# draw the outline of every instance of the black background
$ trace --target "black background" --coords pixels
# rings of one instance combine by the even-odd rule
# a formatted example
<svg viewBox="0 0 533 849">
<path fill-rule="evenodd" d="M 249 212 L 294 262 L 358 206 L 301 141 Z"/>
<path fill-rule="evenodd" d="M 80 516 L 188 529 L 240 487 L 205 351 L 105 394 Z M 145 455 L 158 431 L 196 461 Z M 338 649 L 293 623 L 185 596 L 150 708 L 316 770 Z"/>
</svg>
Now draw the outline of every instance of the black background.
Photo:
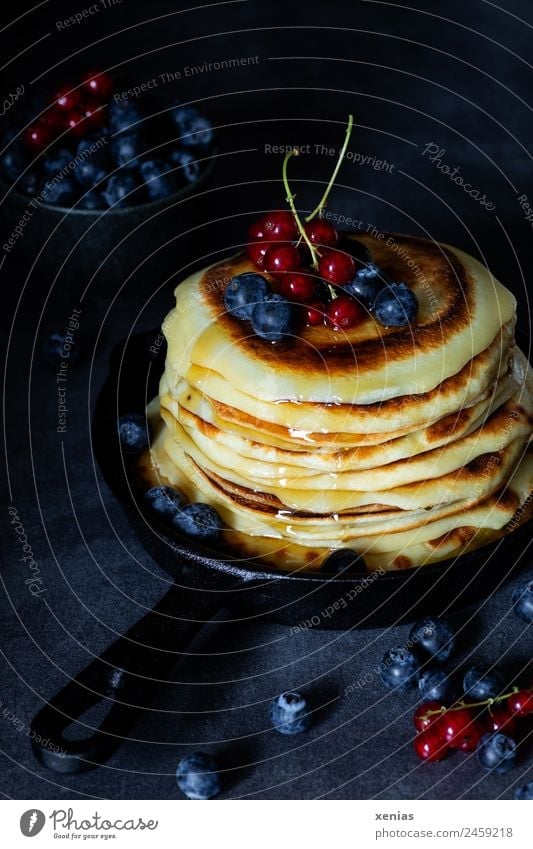
<svg viewBox="0 0 533 849">
<path fill-rule="evenodd" d="M 263 798 L 491 798 L 510 795 L 530 769 L 531 745 L 512 774 L 486 777 L 473 758 L 456 754 L 437 766 L 419 765 L 411 750 L 413 697 L 386 694 L 373 673 L 384 650 L 405 640 L 407 628 L 351 633 L 309 631 L 295 636 L 285 628 L 264 622 L 226 623 L 224 615 L 195 642 L 200 658 L 182 660 L 175 677 L 184 684 L 165 687 L 155 713 L 148 715 L 107 766 L 81 777 L 58 778 L 34 762 L 26 730 L 38 706 L 164 593 L 167 579 L 141 548 L 93 468 L 88 426 L 95 395 L 104 376 L 109 349 L 129 331 L 157 326 L 172 303 L 172 287 L 189 266 L 243 242 L 246 226 L 264 210 L 282 206 L 281 156 L 265 153 L 265 144 L 339 145 L 348 112 L 357 117 L 350 150 L 391 163 L 391 171 L 344 163 L 329 207 L 385 231 L 410 232 L 452 243 L 481 258 L 518 297 L 521 329 L 529 331 L 528 275 L 533 251 L 532 231 L 517 198 L 532 194 L 531 175 L 532 12 L 527 0 L 496 5 L 482 0 L 400 4 L 376 2 L 236 2 L 183 10 L 174 3 L 147 4 L 126 0 L 63 30 L 56 23 L 86 7 L 81 3 L 47 3 L 9 24 L 31 6 L 5 9 L 1 38 L 6 95 L 23 82 L 29 98 L 98 65 L 137 83 L 191 66 L 234 57 L 259 57 L 252 66 L 201 73 L 157 88 L 161 101 L 197 102 L 216 124 L 219 157 L 209 193 L 189 200 L 176 220 L 174 276 L 169 281 L 154 261 L 146 263 L 133 284 L 117 274 L 84 290 L 89 279 L 65 266 L 55 279 L 52 255 L 37 257 L 40 233 L 30 227 L 2 265 L 2 318 L 8 341 L 5 400 L 8 497 L 17 508 L 47 586 L 40 600 L 29 595 L 18 545 L 10 526 L 3 533 L 0 739 L 3 795 L 18 798 L 180 798 L 173 776 L 178 758 L 197 747 L 215 752 L 229 771 L 224 795 Z M 531 658 L 531 635 L 509 611 L 510 585 L 477 609 L 462 613 L 461 663 L 487 659 L 518 670 Z M 68 381 L 68 433 L 58 435 L 54 372 L 42 361 L 41 344 L 50 329 L 63 327 L 71 309 L 81 303 L 83 359 Z M 293 741 L 268 729 L 267 704 L 278 691 L 297 686 L 308 690 L 323 709 L 312 732 Z M 312 208 L 335 160 L 313 153 L 292 163 L 300 209 Z M 444 150 L 442 159 L 496 206 L 489 212 L 421 154 L 429 142 Z M 9 199 L 4 201 L 2 243 L 17 221 Z M 199 236 L 193 251 L 188 227 Z"/>
</svg>

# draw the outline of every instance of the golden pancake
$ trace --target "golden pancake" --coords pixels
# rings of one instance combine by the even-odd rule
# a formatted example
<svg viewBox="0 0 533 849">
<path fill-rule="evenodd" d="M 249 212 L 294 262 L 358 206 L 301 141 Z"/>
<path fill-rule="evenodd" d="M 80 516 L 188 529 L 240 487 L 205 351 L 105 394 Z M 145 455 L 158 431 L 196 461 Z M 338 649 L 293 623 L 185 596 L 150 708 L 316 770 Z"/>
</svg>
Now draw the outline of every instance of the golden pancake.
<svg viewBox="0 0 533 849">
<path fill-rule="evenodd" d="M 486 543 L 528 512 L 533 486 L 533 459 L 528 447 L 532 434 L 533 380 L 528 361 L 514 344 L 515 298 L 478 261 L 456 249 L 407 236 L 360 237 L 372 251 L 374 261 L 393 279 L 405 281 L 415 292 L 421 306 L 416 322 L 404 328 L 382 328 L 370 314 L 349 332 L 325 327 L 304 327 L 288 342 L 273 344 L 253 335 L 250 324 L 230 316 L 224 308 L 224 290 L 233 275 L 257 269 L 241 255 L 194 274 L 176 288 L 176 305 L 163 324 L 168 350 L 158 398 L 148 407 L 154 435 L 149 459 L 143 458 L 142 476 L 178 487 L 189 501 L 205 501 L 216 508 L 225 524 L 224 537 L 245 556 L 279 562 L 280 568 L 319 568 L 324 556 L 339 547 L 351 547 L 364 557 L 368 569 L 398 569 L 434 562 Z"/>
</svg>

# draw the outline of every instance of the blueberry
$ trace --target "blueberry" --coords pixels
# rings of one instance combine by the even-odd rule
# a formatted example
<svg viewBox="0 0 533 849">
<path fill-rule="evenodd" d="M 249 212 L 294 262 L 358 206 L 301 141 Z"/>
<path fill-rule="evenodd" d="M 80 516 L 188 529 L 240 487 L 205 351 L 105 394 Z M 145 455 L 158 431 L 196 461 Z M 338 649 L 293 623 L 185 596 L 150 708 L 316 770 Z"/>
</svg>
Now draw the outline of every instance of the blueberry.
<svg viewBox="0 0 533 849">
<path fill-rule="evenodd" d="M 522 620 L 527 623 L 533 622 L 533 579 L 527 582 L 519 584 L 514 590 L 512 595 L 513 609 L 516 615 Z"/>
<path fill-rule="evenodd" d="M 114 134 L 128 130 L 142 119 L 142 114 L 137 104 L 131 101 L 112 101 L 109 105 L 108 109 L 109 129 Z"/>
<path fill-rule="evenodd" d="M 251 321 L 253 330 L 259 337 L 272 342 L 280 341 L 294 333 L 295 325 L 295 306 L 280 294 L 272 294 L 265 297 L 263 301 L 255 305 L 252 311 Z"/>
<path fill-rule="evenodd" d="M 41 193 L 42 191 L 42 179 L 40 169 L 28 169 L 19 179 L 17 183 L 17 188 L 24 193 L 33 197 Z"/>
<path fill-rule="evenodd" d="M 70 338 L 68 338 L 64 332 L 54 332 L 46 339 L 43 350 L 46 358 L 56 368 L 62 360 L 68 360 L 68 362 L 73 364 L 78 361 L 81 353 L 79 347 L 75 342 L 73 346 Z M 66 347 L 68 341 L 69 348 Z"/>
<path fill-rule="evenodd" d="M 214 541 L 219 538 L 222 527 L 222 522 L 216 510 L 212 506 L 199 502 L 189 504 L 178 510 L 172 520 L 173 527 L 177 530 L 199 540 Z"/>
<path fill-rule="evenodd" d="M 143 499 L 146 506 L 160 519 L 167 522 L 171 522 L 184 502 L 180 492 L 169 486 L 157 486 L 151 488 L 144 493 Z"/>
<path fill-rule="evenodd" d="M 15 142 L 1 155 L 0 164 L 2 174 L 10 180 L 15 181 L 28 164 L 29 158 L 25 150 L 20 143 Z"/>
<path fill-rule="evenodd" d="M 175 171 L 173 171 L 171 165 L 161 160 L 147 160 L 140 165 L 140 174 L 145 183 L 150 200 L 158 200 L 170 196 L 180 189 L 179 179 Z"/>
<path fill-rule="evenodd" d="M 514 765 L 516 758 L 516 744 L 514 740 L 507 735 L 499 732 L 495 734 L 489 732 L 483 735 L 480 740 L 477 749 L 477 754 L 479 762 L 486 770 L 490 770 L 497 774 L 502 774 L 508 772 Z"/>
<path fill-rule="evenodd" d="M 410 651 L 403 647 L 398 647 L 387 651 L 379 665 L 378 670 L 383 683 L 388 689 L 404 688 L 415 683 L 419 668 L 419 663 L 415 655 Z"/>
<path fill-rule="evenodd" d="M 455 701 L 458 694 L 454 683 L 450 675 L 442 669 L 430 669 L 421 673 L 418 679 L 418 686 L 420 694 L 424 701 L 436 701 L 445 704 L 449 704 Z"/>
<path fill-rule="evenodd" d="M 118 427 L 118 431 L 120 442 L 127 453 L 139 453 L 148 448 L 149 442 L 149 438 L 146 420 L 144 416 L 137 414 L 127 414 L 119 418 Z"/>
<path fill-rule="evenodd" d="M 336 574 L 341 574 L 345 572 L 366 572 L 366 567 L 363 559 L 356 551 L 346 548 L 341 548 L 334 551 L 326 557 L 321 566 L 321 572 L 326 572 Z"/>
<path fill-rule="evenodd" d="M 46 174 L 56 174 L 69 166 L 72 161 L 73 163 L 74 155 L 68 148 L 59 148 L 57 149 L 52 149 L 43 160 L 43 167 Z"/>
<path fill-rule="evenodd" d="M 226 288 L 224 295 L 224 301 L 226 309 L 233 316 L 245 320 L 250 320 L 252 313 L 254 307 L 272 293 L 271 287 L 266 278 L 259 274 L 255 273 L 244 273 L 232 277 Z"/>
<path fill-rule="evenodd" d="M 387 276 L 375 263 L 369 263 L 359 270 L 351 282 L 343 287 L 345 291 L 355 297 L 370 309 L 372 309 L 377 295 L 390 283 Z"/>
<path fill-rule="evenodd" d="M 516 800 L 533 800 L 533 781 L 531 781 L 526 784 L 522 786 L 515 789 L 514 798 Z"/>
<path fill-rule="evenodd" d="M 45 182 L 41 189 L 41 198 L 44 203 L 53 205 L 64 206 L 72 206 L 75 202 L 79 195 L 79 189 L 74 180 L 67 176 L 60 178 L 57 177 Z"/>
<path fill-rule="evenodd" d="M 392 326 L 397 327 L 406 326 L 415 320 L 418 313 L 418 299 L 412 290 L 404 283 L 392 283 L 380 291 L 376 297 L 374 303 L 374 310 L 376 317 L 381 324 L 388 327 Z"/>
<path fill-rule="evenodd" d="M 193 183 L 197 181 L 201 172 L 201 167 L 199 162 L 189 151 L 178 149 L 171 152 L 169 159 L 173 166 L 179 169 L 178 174 L 182 174 L 184 181 L 188 184 Z"/>
<path fill-rule="evenodd" d="M 464 677 L 463 684 L 464 691 L 466 695 L 475 701 L 485 701 L 491 698 L 497 697 L 503 690 L 505 685 L 505 681 L 499 672 L 495 670 L 489 670 L 482 666 L 477 665 L 467 671 Z"/>
<path fill-rule="evenodd" d="M 118 166 L 129 168 L 136 167 L 140 161 L 139 157 L 147 150 L 147 144 L 143 137 L 137 132 L 127 132 L 116 136 L 111 142 L 111 155 L 114 161 Z"/>
<path fill-rule="evenodd" d="M 77 162 L 74 171 L 75 176 L 80 185 L 86 188 L 91 188 L 105 179 L 109 170 L 107 163 L 94 159 L 88 158 L 81 161 Z"/>
<path fill-rule="evenodd" d="M 309 711 L 306 698 L 300 693 L 295 691 L 289 691 L 281 694 L 272 701 L 270 708 L 270 718 L 275 729 L 281 734 L 290 736 L 302 733 L 308 729 L 312 723 L 312 717 Z"/>
<path fill-rule="evenodd" d="M 101 192 L 95 188 L 92 188 L 82 195 L 77 205 L 78 208 L 92 211 L 97 210 L 106 209 L 108 205 L 105 200 Z"/>
<path fill-rule="evenodd" d="M 455 637 L 454 632 L 447 621 L 434 617 L 428 617 L 416 623 L 412 628 L 410 632 L 410 641 L 417 645 L 428 655 L 438 662 L 445 662 L 452 654 L 455 648 Z"/>
<path fill-rule="evenodd" d="M 221 790 L 221 779 L 218 764 L 210 755 L 201 752 L 197 752 L 183 758 L 179 763 L 176 772 L 176 778 L 179 789 L 190 799 L 201 800 L 207 800 L 219 794 Z"/>
<path fill-rule="evenodd" d="M 172 110 L 171 116 L 180 135 L 181 144 L 186 147 L 199 147 L 206 148 L 211 144 L 213 137 L 213 130 L 211 122 L 204 116 L 200 114 L 196 108 L 192 107 L 182 107 L 178 106 Z"/>
<path fill-rule="evenodd" d="M 91 188 L 98 183 L 105 179 L 110 169 L 107 152 L 97 145 L 101 141 L 101 137 L 96 134 L 93 134 L 81 140 L 78 146 L 76 156 L 76 163 L 74 169 L 74 174 L 79 183 L 86 188 Z"/>
<path fill-rule="evenodd" d="M 111 207 L 118 208 L 127 206 L 131 206 L 142 201 L 138 191 L 137 191 L 139 184 L 133 173 L 129 171 L 112 175 L 106 183 L 102 194 L 107 203 Z"/>
</svg>

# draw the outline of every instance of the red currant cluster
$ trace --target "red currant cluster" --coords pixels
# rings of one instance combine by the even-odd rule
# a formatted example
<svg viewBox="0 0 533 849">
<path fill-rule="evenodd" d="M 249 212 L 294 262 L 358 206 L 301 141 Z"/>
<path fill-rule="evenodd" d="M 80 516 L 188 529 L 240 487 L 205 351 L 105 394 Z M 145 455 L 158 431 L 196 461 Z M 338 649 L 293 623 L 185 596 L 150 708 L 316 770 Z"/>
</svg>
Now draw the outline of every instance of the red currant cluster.
<svg viewBox="0 0 533 849">
<path fill-rule="evenodd" d="M 533 688 L 511 692 L 485 701 L 468 704 L 462 701 L 448 709 L 435 700 L 421 705 L 414 714 L 414 724 L 418 733 L 414 743 L 415 752 L 421 760 L 432 762 L 439 761 L 446 757 L 451 748 L 471 753 L 477 749 L 481 739 L 487 733 L 502 733 L 512 736 L 519 720 L 533 714 Z"/>
<path fill-rule="evenodd" d="M 351 282 L 358 269 L 356 261 L 352 255 L 336 247 L 339 237 L 335 228 L 326 220 L 318 218 L 305 222 L 301 233 L 295 216 L 290 211 L 272 211 L 252 225 L 249 230 L 246 253 L 259 269 L 272 275 L 279 283 L 279 292 L 289 300 L 301 305 L 304 321 L 309 326 L 325 323 L 335 328 L 350 329 L 360 321 L 364 313 L 359 303 L 350 295 L 342 292 L 342 286 Z"/>
<path fill-rule="evenodd" d="M 25 129 L 24 141 L 27 148 L 37 153 L 41 151 L 67 130 L 77 139 L 90 131 L 102 127 L 105 123 L 106 103 L 112 91 L 112 80 L 106 73 L 95 72 L 85 75 L 79 87 L 62 86 L 56 94 L 51 105 L 37 121 Z"/>
</svg>

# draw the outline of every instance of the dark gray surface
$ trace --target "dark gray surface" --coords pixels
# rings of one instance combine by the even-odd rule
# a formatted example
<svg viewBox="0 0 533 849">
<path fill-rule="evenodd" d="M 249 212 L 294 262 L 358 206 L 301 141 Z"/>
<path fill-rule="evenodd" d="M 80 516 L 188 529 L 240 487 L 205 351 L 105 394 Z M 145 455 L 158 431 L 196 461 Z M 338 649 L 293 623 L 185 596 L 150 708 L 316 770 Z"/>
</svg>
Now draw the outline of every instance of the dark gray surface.
<svg viewBox="0 0 533 849">
<path fill-rule="evenodd" d="M 179 757 L 197 747 L 217 753 L 228 772 L 225 796 L 265 798 L 509 798 L 514 785 L 531 777 L 531 745 L 526 745 L 517 769 L 503 777 L 486 777 L 473 758 L 456 754 L 436 766 L 419 765 L 412 752 L 414 696 L 388 694 L 375 679 L 374 668 L 386 648 L 404 642 L 408 628 L 348 633 L 308 630 L 293 635 L 288 628 L 262 622 L 228 623 L 229 611 L 206 629 L 193 648 L 201 655 L 181 662 L 158 704 L 146 717 L 108 765 L 81 777 L 59 778 L 38 766 L 31 753 L 27 725 L 41 704 L 164 593 L 167 578 L 140 547 L 93 467 L 88 422 L 112 344 L 131 330 L 157 326 L 171 304 L 171 286 L 158 278 L 156 264 L 147 263 L 134 287 L 127 283 L 116 301 L 111 303 L 124 281 L 100 291 L 94 286 L 83 300 L 80 334 L 85 359 L 69 376 L 67 433 L 58 435 L 55 373 L 42 361 L 41 344 L 47 329 L 63 326 L 88 281 L 70 278 L 67 267 L 54 287 L 35 270 L 25 278 L 39 246 L 30 229 L 2 267 L 6 326 L 12 332 L 5 388 L 10 495 L 26 531 L 47 592 L 33 599 L 23 581 L 29 576 L 11 527 L 0 537 L 5 551 L 2 571 L 0 733 L 2 793 L 13 798 L 179 798 L 173 775 Z M 531 195 L 531 12 L 528 2 L 506 4 L 507 13 L 488 3 L 440 2 L 424 15 L 385 3 L 338 3 L 291 5 L 288 10 L 255 3 L 188 16 L 179 25 L 153 24 L 87 51 L 82 63 L 114 62 L 179 39 L 232 30 L 244 32 L 156 52 L 152 57 L 128 62 L 129 74 L 138 81 L 164 70 L 235 55 L 260 55 L 261 63 L 244 71 L 200 77 L 168 93 L 186 99 L 204 97 L 219 129 L 221 151 L 232 152 L 219 163 L 217 192 L 188 204 L 191 226 L 202 224 L 206 254 L 240 242 L 255 211 L 282 204 L 279 158 L 264 155 L 263 143 L 338 142 L 345 114 L 352 109 L 360 122 L 352 149 L 394 162 L 393 173 L 345 165 L 330 207 L 385 229 L 426 233 L 482 256 L 519 297 L 522 328 L 530 327 L 526 284 L 533 242 L 516 197 L 525 192 Z M 460 661 L 487 660 L 518 672 L 532 656 L 531 633 L 510 612 L 510 584 L 485 604 L 456 618 L 465 623 Z M 291 740 L 268 729 L 267 704 L 277 692 L 296 685 L 310 691 L 318 709 L 316 724 L 307 735 Z M 15 63 L 14 81 L 49 67 L 52 43 L 59 60 L 97 36 L 125 25 L 123 16 L 109 12 L 108 17 L 48 43 L 46 57 L 36 48 L 26 66 Z M 420 156 L 425 144 L 432 140 L 446 150 L 446 159 L 497 205 L 489 214 Z M 297 173 L 312 181 L 326 178 L 333 160 L 310 156 Z M 188 260 L 187 236 L 176 235 L 176 277 Z M 302 206 L 309 206 L 318 189 L 313 183 L 296 181 Z M 269 62 L 268 56 L 317 56 L 358 60 L 349 62 L 290 59 Z M 147 16 L 140 4 L 128 3 L 128 25 Z M 351 27 L 346 32 L 272 27 Z M 50 19 L 39 18 L 35 32 L 51 29 Z M 5 208 L 7 232 L 15 225 Z M 264 90 L 254 94 L 230 94 L 256 88 Z M 25 44 L 34 36 L 28 22 Z M 74 70 L 79 57 L 63 64 Z"/>
</svg>

